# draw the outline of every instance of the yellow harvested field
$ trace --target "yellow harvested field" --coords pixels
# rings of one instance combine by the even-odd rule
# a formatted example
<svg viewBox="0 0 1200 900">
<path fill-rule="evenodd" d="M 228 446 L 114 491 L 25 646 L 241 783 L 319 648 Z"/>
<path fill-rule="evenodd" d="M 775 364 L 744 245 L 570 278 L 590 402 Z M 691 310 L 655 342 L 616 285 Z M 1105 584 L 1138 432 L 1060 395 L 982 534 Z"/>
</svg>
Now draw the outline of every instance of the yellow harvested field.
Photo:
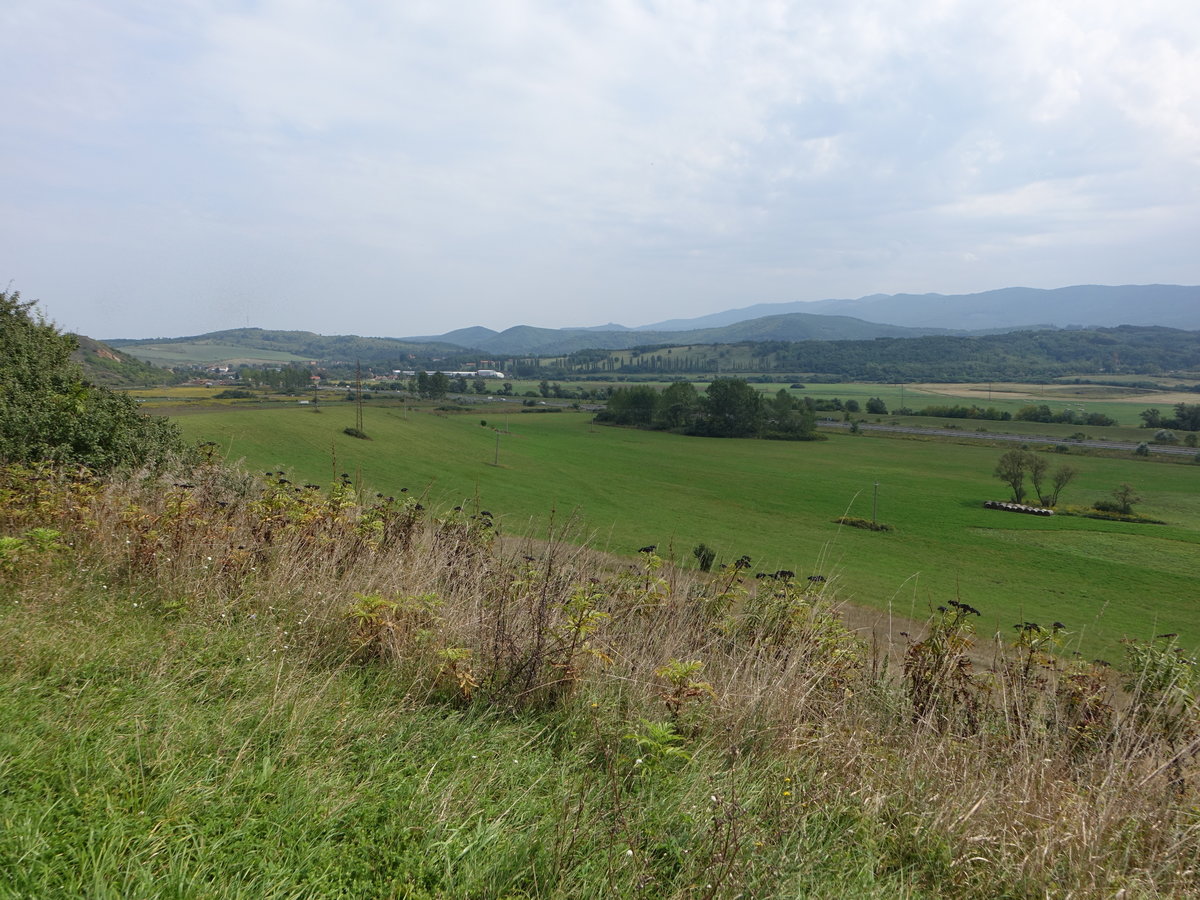
<svg viewBox="0 0 1200 900">
<path fill-rule="evenodd" d="M 130 396 L 143 397 L 182 399 L 210 399 L 216 394 L 230 387 L 229 385 L 220 385 L 215 387 L 192 386 L 181 386 L 161 387 L 142 389 L 133 389 L 126 391 Z"/>
</svg>

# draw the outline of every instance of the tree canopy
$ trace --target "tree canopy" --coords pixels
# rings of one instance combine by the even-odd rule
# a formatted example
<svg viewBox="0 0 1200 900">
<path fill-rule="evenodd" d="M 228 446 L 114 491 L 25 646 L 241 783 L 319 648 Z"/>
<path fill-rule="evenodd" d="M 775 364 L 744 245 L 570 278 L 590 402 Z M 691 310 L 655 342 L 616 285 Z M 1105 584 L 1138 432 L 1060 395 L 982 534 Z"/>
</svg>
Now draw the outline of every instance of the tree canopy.
<svg viewBox="0 0 1200 900">
<path fill-rule="evenodd" d="M 810 407 L 782 389 L 768 400 L 745 380 L 734 378 L 719 378 L 712 382 L 701 396 L 689 382 L 674 383 L 661 392 L 649 386 L 639 385 L 614 390 L 605 409 L 595 417 L 601 422 L 715 437 L 757 437 L 798 440 L 815 440 L 815 417 Z"/>
<path fill-rule="evenodd" d="M 74 337 L 62 333 L 34 311 L 35 303 L 22 301 L 18 292 L 0 292 L 0 461 L 11 463 L 51 462 L 57 464 L 80 464 L 99 471 L 156 463 L 182 448 L 176 427 L 165 419 L 144 416 L 133 400 L 126 395 L 84 381 L 80 368 L 69 357 L 77 346 Z"/>
</svg>

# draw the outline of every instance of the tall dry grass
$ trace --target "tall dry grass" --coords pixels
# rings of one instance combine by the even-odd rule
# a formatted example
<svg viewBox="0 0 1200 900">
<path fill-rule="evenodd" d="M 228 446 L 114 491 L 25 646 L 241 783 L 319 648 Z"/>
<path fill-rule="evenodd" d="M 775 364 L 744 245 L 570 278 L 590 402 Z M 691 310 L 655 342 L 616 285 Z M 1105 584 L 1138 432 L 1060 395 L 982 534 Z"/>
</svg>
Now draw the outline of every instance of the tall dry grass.
<svg viewBox="0 0 1200 900">
<path fill-rule="evenodd" d="M 958 600 L 939 610 L 898 660 L 843 624 L 836 584 L 755 577 L 735 565 L 708 576 L 654 555 L 618 563 L 579 544 L 569 522 L 537 542 L 504 540 L 486 509 L 429 510 L 418 496 L 364 496 L 345 476 L 330 490 L 292 483 L 280 472 L 253 477 L 213 464 L 186 469 L 169 478 L 94 479 L 86 474 L 9 467 L 0 474 L 0 533 L 7 536 L 0 561 L 6 594 L 17 604 L 51 605 L 92 590 L 186 627 L 219 631 L 253 619 L 264 628 L 263 648 L 311 671 L 357 668 L 384 671 L 404 685 L 408 704 L 571 717 L 576 751 L 590 756 L 611 788 L 612 816 L 633 817 L 637 765 L 686 766 L 698 756 L 765 773 L 792 771 L 774 803 L 787 804 L 774 835 L 759 806 L 758 842 L 785 839 L 784 829 L 850 815 L 879 841 L 880 875 L 903 873 L 911 892 L 950 896 L 1180 896 L 1200 892 L 1200 801 L 1194 757 L 1200 741 L 1191 662 L 1170 639 L 1132 646 L 1130 671 L 1118 673 L 1058 654 L 1061 628 L 1025 623 L 1014 643 L 981 646 L 973 632 L 974 609 Z M 718 875 L 714 896 L 749 890 L 736 874 L 758 850 L 735 826 L 743 806 L 731 800 L 724 832 L 707 865 Z"/>
</svg>

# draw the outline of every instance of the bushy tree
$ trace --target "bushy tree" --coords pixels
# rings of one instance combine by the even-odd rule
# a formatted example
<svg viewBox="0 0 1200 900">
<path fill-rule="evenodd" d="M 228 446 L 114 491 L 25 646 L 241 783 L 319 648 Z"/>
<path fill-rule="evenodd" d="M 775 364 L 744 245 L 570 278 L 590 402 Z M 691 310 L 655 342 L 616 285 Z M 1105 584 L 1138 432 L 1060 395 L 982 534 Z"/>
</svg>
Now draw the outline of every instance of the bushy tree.
<svg viewBox="0 0 1200 900">
<path fill-rule="evenodd" d="M 815 433 L 815 413 L 804 403 L 793 396 L 785 389 L 780 389 L 774 397 L 765 404 L 766 427 L 763 432 L 764 437 L 790 439 L 810 439 Z"/>
<path fill-rule="evenodd" d="M 658 399 L 655 421 L 656 427 L 669 430 L 691 428 L 699 411 L 700 405 L 699 394 L 690 382 L 677 382 L 667 386 Z"/>
<path fill-rule="evenodd" d="M 764 418 L 764 407 L 762 396 L 746 380 L 731 378 L 718 378 L 709 385 L 702 400 L 703 416 L 700 428 L 704 434 L 722 437 L 747 437 L 759 434 Z"/>
<path fill-rule="evenodd" d="M 144 416 L 130 397 L 84 381 L 80 368 L 69 359 L 77 344 L 72 336 L 64 334 L 34 311 L 35 303 L 22 301 L 18 293 L 0 292 L 0 461 L 27 463 L 45 461 L 57 464 L 81 464 L 99 472 L 159 463 L 182 448 L 177 429 L 165 419 Z"/>
<path fill-rule="evenodd" d="M 1016 449 L 1004 452 L 997 463 L 994 473 L 996 477 L 1008 485 L 1012 492 L 1013 502 L 1021 503 L 1025 494 L 1024 483 L 1027 471 L 1027 451 Z"/>
<path fill-rule="evenodd" d="M 1175 412 L 1174 427 L 1189 431 L 1200 431 L 1200 404 L 1177 403 L 1174 408 Z"/>
<path fill-rule="evenodd" d="M 659 402 L 659 393 L 652 388 L 644 385 L 618 388 L 614 390 L 608 400 L 605 410 L 597 415 L 596 420 L 621 425 L 630 425 L 640 427 L 648 427 L 652 424 Z"/>
</svg>

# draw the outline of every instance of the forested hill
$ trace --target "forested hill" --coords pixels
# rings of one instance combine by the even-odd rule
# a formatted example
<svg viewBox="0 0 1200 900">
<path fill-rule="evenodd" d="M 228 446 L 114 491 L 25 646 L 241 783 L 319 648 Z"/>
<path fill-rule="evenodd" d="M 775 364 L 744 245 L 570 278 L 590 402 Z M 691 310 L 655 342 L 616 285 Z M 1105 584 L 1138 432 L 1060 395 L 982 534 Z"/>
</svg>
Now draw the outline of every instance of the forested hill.
<svg viewBox="0 0 1200 900">
<path fill-rule="evenodd" d="M 664 343 L 717 344 L 770 340 L 777 341 L 819 340 L 824 341 L 867 340 L 879 337 L 914 337 L 935 333 L 954 333 L 947 329 L 925 327 L 914 328 L 870 322 L 847 316 L 793 312 L 782 315 L 771 315 L 721 326 L 682 331 L 604 330 L 590 328 L 554 329 L 520 325 L 498 332 L 478 327 L 468 328 L 429 338 L 408 338 L 409 341 L 429 340 L 446 342 L 496 355 L 555 355 L 593 349 L 628 349 Z"/>
<path fill-rule="evenodd" d="M 941 381 L 1025 380 L 1100 373 L 1157 375 L 1167 372 L 1200 372 L 1200 332 L 1152 327 L 1123 326 L 1107 329 L 1014 332 L 976 337 L 932 336 L 906 339 L 882 338 L 866 341 L 840 341 L 766 342 L 727 346 L 677 346 L 646 349 L 637 354 L 574 354 L 562 360 L 564 371 L 572 373 L 602 372 L 682 374 L 721 371 L 808 373 L 845 379 L 887 382 Z"/>
<path fill-rule="evenodd" d="M 266 363 L 315 362 L 323 364 L 352 364 L 360 360 L 364 365 L 395 364 L 409 357 L 424 361 L 438 354 L 466 353 L 462 347 L 441 341 L 425 342 L 383 337 L 367 337 L 355 335 L 338 335 L 328 336 L 306 331 L 285 331 L 256 328 L 240 328 L 187 337 L 143 339 L 115 339 L 107 343 L 139 358 L 174 365 L 243 361 Z"/>
<path fill-rule="evenodd" d="M 765 319 L 744 323 L 740 339 L 724 328 L 724 341 L 705 333 L 665 334 L 625 332 L 625 339 L 639 337 L 615 350 L 582 343 L 570 351 L 487 352 L 491 366 L 522 377 L 652 373 L 670 376 L 721 373 L 792 373 L 871 381 L 932 381 L 1023 380 L 1109 373 L 1156 375 L 1168 372 L 1200 372 L 1200 332 L 1157 327 L 1125 326 L 1104 329 L 1027 331 L 977 336 L 935 335 L 848 340 L 764 340 L 755 326 Z M 117 342 L 126 353 L 174 365 L 260 359 L 265 364 L 361 365 L 376 368 L 460 368 L 478 365 L 481 352 L 445 343 L 424 344 L 409 340 L 241 329 L 188 338 Z"/>
</svg>

